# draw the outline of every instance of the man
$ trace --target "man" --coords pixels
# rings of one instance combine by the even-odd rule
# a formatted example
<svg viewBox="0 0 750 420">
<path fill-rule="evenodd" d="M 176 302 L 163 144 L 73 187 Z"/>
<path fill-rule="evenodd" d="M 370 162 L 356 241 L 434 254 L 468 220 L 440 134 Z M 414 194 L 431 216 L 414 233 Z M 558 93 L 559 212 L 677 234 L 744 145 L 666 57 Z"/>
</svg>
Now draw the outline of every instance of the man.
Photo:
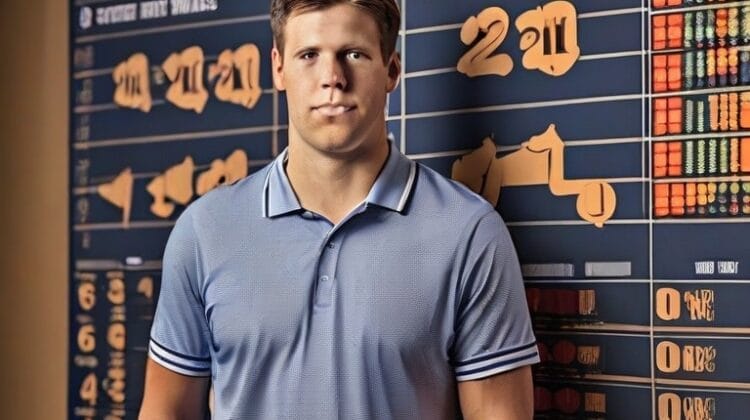
<svg viewBox="0 0 750 420">
<path fill-rule="evenodd" d="M 468 419 L 527 419 L 533 416 L 530 365 L 538 360 L 516 255 L 508 233 L 496 211 L 479 196 L 404 157 L 387 138 L 384 116 L 386 97 L 398 84 L 401 67 L 395 47 L 399 26 L 399 11 L 393 0 L 273 0 L 271 13 L 275 42 L 272 59 L 275 88 L 286 92 L 289 110 L 289 146 L 272 164 L 232 186 L 219 188 L 191 205 L 179 218 L 165 251 L 161 294 L 153 326 L 141 419 L 202 419 L 210 379 L 215 391 L 214 417 L 220 419 L 451 419 L 461 414 Z"/>
</svg>

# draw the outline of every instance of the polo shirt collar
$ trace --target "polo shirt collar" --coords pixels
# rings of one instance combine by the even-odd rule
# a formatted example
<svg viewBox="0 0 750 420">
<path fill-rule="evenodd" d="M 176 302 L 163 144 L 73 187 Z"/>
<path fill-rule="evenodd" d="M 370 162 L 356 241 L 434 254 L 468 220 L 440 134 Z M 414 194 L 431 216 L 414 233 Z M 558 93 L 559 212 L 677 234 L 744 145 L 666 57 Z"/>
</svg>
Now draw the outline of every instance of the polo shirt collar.
<svg viewBox="0 0 750 420">
<path fill-rule="evenodd" d="M 389 154 L 385 164 L 376 179 L 364 202 L 365 205 L 376 205 L 400 213 L 404 211 L 414 186 L 417 173 L 417 164 L 406 157 L 394 146 L 393 142 L 389 140 Z M 266 177 L 263 193 L 263 211 L 264 217 L 271 218 L 297 212 L 303 210 L 291 186 L 284 168 L 285 163 L 288 158 L 288 148 L 284 150 L 273 162 Z"/>
</svg>

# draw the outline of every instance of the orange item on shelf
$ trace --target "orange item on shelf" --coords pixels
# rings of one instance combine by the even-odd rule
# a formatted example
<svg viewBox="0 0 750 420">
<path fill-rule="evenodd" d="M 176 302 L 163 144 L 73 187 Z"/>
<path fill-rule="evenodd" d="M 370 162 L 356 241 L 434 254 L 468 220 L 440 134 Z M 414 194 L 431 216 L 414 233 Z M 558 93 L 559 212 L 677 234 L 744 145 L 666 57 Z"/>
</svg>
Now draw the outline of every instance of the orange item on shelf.
<svg viewBox="0 0 750 420">
<path fill-rule="evenodd" d="M 729 93 L 729 108 L 728 112 L 729 126 L 729 130 L 733 131 L 737 131 L 739 129 L 738 125 L 739 111 L 739 95 L 735 92 L 731 92 L 733 93 Z"/>
<path fill-rule="evenodd" d="M 683 16 L 680 12 L 680 14 L 672 14 L 667 16 L 667 44 L 669 48 L 682 48 L 683 22 Z"/>
<path fill-rule="evenodd" d="M 729 97 L 727 93 L 723 93 L 719 95 L 719 129 L 722 131 L 729 131 Z"/>
<path fill-rule="evenodd" d="M 683 0 L 667 0 L 667 6 L 674 6 L 681 5 Z"/>
<path fill-rule="evenodd" d="M 740 145 L 740 170 L 743 172 L 750 172 L 750 138 L 742 138 Z"/>
<path fill-rule="evenodd" d="M 666 6 L 666 0 L 654 0 L 653 3 L 653 7 L 656 8 L 662 8 Z"/>
<path fill-rule="evenodd" d="M 708 99 L 709 103 L 709 123 L 711 131 L 718 131 L 719 127 L 719 100 L 718 95 L 709 95 Z"/>
<path fill-rule="evenodd" d="M 674 196 L 684 196 L 685 194 L 685 185 L 680 183 L 675 183 L 677 184 L 671 184 L 671 195 Z"/>
<path fill-rule="evenodd" d="M 715 33 L 716 37 L 719 41 L 719 45 L 725 45 L 726 41 L 726 37 L 728 32 L 728 9 L 717 9 L 715 17 L 716 17 L 715 24 Z"/>
<path fill-rule="evenodd" d="M 653 134 L 655 136 L 659 136 L 667 134 L 667 126 L 668 122 L 667 117 L 667 111 L 668 101 L 665 99 L 661 98 L 659 99 L 655 99 L 653 103 L 654 112 L 653 119 L 654 123 Z"/>
<path fill-rule="evenodd" d="M 676 141 L 671 142 L 667 143 L 668 147 L 669 152 L 678 152 L 682 151 L 682 142 Z"/>
<path fill-rule="evenodd" d="M 671 166 L 677 165 L 681 165 L 682 157 L 682 153 L 678 151 L 676 152 L 669 152 L 668 157 L 668 165 Z"/>
<path fill-rule="evenodd" d="M 666 20 L 666 16 L 662 15 L 658 15 L 653 17 L 652 24 L 652 31 L 653 49 L 657 50 L 666 48 L 667 35 Z"/>
<path fill-rule="evenodd" d="M 654 191 L 655 197 L 666 198 L 670 197 L 669 196 L 669 184 L 655 184 L 654 187 Z"/>
<path fill-rule="evenodd" d="M 667 159 L 667 155 L 664 153 L 659 153 L 654 155 L 654 166 L 659 168 L 668 166 Z"/>
<path fill-rule="evenodd" d="M 750 128 L 750 92 L 744 92 L 740 94 L 740 119 L 739 124 L 741 128 Z"/>
</svg>

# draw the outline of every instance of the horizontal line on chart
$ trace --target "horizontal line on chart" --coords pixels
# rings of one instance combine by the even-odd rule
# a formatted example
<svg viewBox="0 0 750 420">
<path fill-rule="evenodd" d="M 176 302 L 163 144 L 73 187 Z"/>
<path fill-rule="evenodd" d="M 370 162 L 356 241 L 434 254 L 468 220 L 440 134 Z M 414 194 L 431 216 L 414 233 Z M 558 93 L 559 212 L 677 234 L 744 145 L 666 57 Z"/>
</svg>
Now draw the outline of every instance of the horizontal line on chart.
<svg viewBox="0 0 750 420">
<path fill-rule="evenodd" d="M 578 60 L 581 61 L 587 61 L 636 56 L 645 55 L 645 51 L 637 50 L 639 51 L 629 51 L 608 53 L 585 55 L 580 56 Z M 445 67 L 443 68 L 439 68 L 423 70 L 405 73 L 404 78 L 407 79 L 422 77 L 426 77 L 435 75 L 458 72 L 456 67 Z"/>
<path fill-rule="evenodd" d="M 637 384 L 652 384 L 652 379 L 648 377 L 641 377 L 625 375 L 594 374 L 585 374 L 582 378 L 595 380 L 600 381 L 610 381 L 630 383 Z"/>
<path fill-rule="evenodd" d="M 733 334 L 737 335 L 750 334 L 750 328 L 734 327 L 701 327 L 679 326 L 653 326 L 653 332 L 661 334 L 679 333 L 684 334 Z M 598 331 L 615 332 L 626 332 L 650 334 L 652 330 L 651 326 L 645 325 L 624 324 L 616 323 L 604 323 L 600 324 L 576 324 L 568 326 L 560 326 L 561 331 L 572 331 L 585 332 L 590 331 L 594 332 Z M 667 335 L 663 337 L 671 337 Z"/>
<path fill-rule="evenodd" d="M 750 86 L 746 85 L 744 86 L 740 86 L 726 87 L 706 89 L 685 91 L 678 91 L 655 93 L 649 94 L 653 98 L 673 97 L 680 96 L 705 95 L 728 93 L 738 92 L 745 91 L 750 91 Z"/>
<path fill-rule="evenodd" d="M 110 182 L 117 176 L 107 176 L 105 177 L 96 177 L 97 180 L 101 179 L 101 182 L 94 182 L 91 186 L 78 187 L 72 188 L 73 195 L 78 196 L 92 194 L 96 194 L 97 192 L 98 185 Z M 149 179 L 163 174 L 160 172 L 148 172 L 146 173 L 133 173 L 133 179 Z M 251 160 L 247 163 L 249 168 L 264 166 L 272 161 L 272 159 L 266 159 L 264 160 Z M 194 173 L 211 168 L 210 164 L 207 165 L 197 165 L 194 169 Z"/>
<path fill-rule="evenodd" d="M 693 386 L 703 388 L 714 388 L 750 390 L 750 383 L 734 382 L 707 381 L 705 380 L 688 380 L 666 379 L 656 378 L 654 382 L 658 385 L 668 385 L 689 386 Z"/>
<path fill-rule="evenodd" d="M 720 132 L 676 135 L 660 136 L 651 136 L 651 142 L 690 140 L 695 140 L 715 138 L 737 137 L 750 136 L 750 131 L 746 130 L 744 131 Z"/>
<path fill-rule="evenodd" d="M 463 23 L 458 23 L 454 24 L 449 24 L 430 26 L 411 29 L 403 30 L 399 31 L 400 35 L 411 35 L 416 34 L 436 32 L 450 30 L 460 29 L 463 25 Z"/>
<path fill-rule="evenodd" d="M 577 19 L 583 19 L 621 15 L 639 13 L 649 10 L 645 8 L 622 8 L 624 9 L 619 9 L 591 12 L 578 14 Z M 463 26 L 463 23 L 456 23 L 454 24 L 447 24 L 423 27 L 404 30 L 399 31 L 402 36 L 404 34 L 409 35 L 435 32 L 459 29 Z"/>
<path fill-rule="evenodd" d="M 745 6 L 747 2 L 739 1 L 740 2 L 735 2 L 707 4 L 696 6 L 675 8 L 655 9 L 651 11 L 651 15 L 672 14 L 672 13 L 687 12 L 723 8 L 728 8 L 741 6 Z"/>
<path fill-rule="evenodd" d="M 578 59 L 578 61 L 586 61 L 606 59 L 627 57 L 636 56 L 643 56 L 647 54 L 647 51 L 639 50 L 634 51 L 616 52 L 610 53 L 606 53 L 585 55 L 581 55 Z"/>
<path fill-rule="evenodd" d="M 75 260 L 75 271 L 96 271 L 113 270 L 136 271 L 160 270 L 162 267 L 162 260 L 144 261 L 141 264 L 135 265 L 126 264 L 116 260 Z"/>
<path fill-rule="evenodd" d="M 602 324 L 584 324 L 564 325 L 559 327 L 561 331 L 594 332 L 620 332 L 650 334 L 650 326 L 627 324 L 610 323 L 608 324 L 604 323 Z"/>
<path fill-rule="evenodd" d="M 111 230 L 143 229 L 157 229 L 173 227 L 176 221 L 168 221 L 132 221 L 127 224 L 127 228 L 123 222 L 103 223 L 79 224 L 73 225 L 73 230 L 76 232 L 92 231 Z"/>
<path fill-rule="evenodd" d="M 662 332 L 658 332 L 659 335 L 654 335 L 654 339 L 664 340 L 665 339 L 693 340 L 732 340 L 736 341 L 740 340 L 745 341 L 750 341 L 750 337 L 744 336 L 728 336 L 706 335 L 679 335 L 667 334 Z M 702 334 L 712 334 L 710 332 Z M 655 330 L 655 334 L 657 333 Z"/>
<path fill-rule="evenodd" d="M 677 48 L 654 50 L 650 50 L 650 55 L 672 54 L 677 53 L 693 51 L 704 51 L 712 48 L 704 48 L 700 49 L 679 47 L 681 48 Z M 750 50 L 750 45 L 739 45 L 734 47 L 730 46 L 726 47 L 727 48 L 735 48 L 739 51 L 746 51 Z M 718 48 L 723 48 L 725 47 L 717 47 Z"/>
<path fill-rule="evenodd" d="M 562 279 L 544 279 L 540 280 L 532 278 L 524 278 L 524 283 L 529 284 L 603 284 L 650 284 L 652 280 L 646 279 L 609 279 L 603 278 L 593 279 L 589 278 L 583 279 L 572 279 L 568 278 Z"/>
<path fill-rule="evenodd" d="M 101 103 L 103 104 L 87 105 L 81 105 L 74 107 L 74 114 L 89 114 L 99 112 L 114 110 L 129 110 L 129 108 L 122 107 L 114 103 Z M 165 105 L 168 101 L 161 99 L 153 99 L 151 105 L 152 107 Z M 264 95 L 273 94 L 274 89 L 264 89 L 260 92 Z"/>
<path fill-rule="evenodd" d="M 644 332 L 612 332 L 590 331 L 557 330 L 551 330 L 535 329 L 535 334 L 540 335 L 583 335 L 606 336 L 617 336 L 626 337 L 645 338 L 649 338 L 649 334 L 647 330 L 644 334 Z"/>
<path fill-rule="evenodd" d="M 405 120 L 429 118 L 454 115 L 478 113 L 502 111 L 528 109 L 535 109 L 544 107 L 548 107 L 569 105 L 588 104 L 607 102 L 614 102 L 632 100 L 643 100 L 643 95 L 639 93 L 637 94 L 606 96 L 555 100 L 521 103 L 496 105 L 440 111 L 437 111 L 409 114 L 404 115 Z"/>
<path fill-rule="evenodd" d="M 648 11 L 648 8 L 638 7 L 634 7 L 632 8 L 628 8 L 608 10 L 603 11 L 591 12 L 584 13 L 578 14 L 578 18 L 581 19 L 601 17 L 622 15 L 629 14 L 640 13 L 644 13 Z"/>
<path fill-rule="evenodd" d="M 217 130 L 160 135 L 137 137 L 114 139 L 80 142 L 74 142 L 72 147 L 76 150 L 83 150 L 95 148 L 139 144 L 161 142 L 167 142 L 231 136 L 236 135 L 251 134 L 267 132 L 271 132 L 275 130 L 284 130 L 289 127 L 285 125 L 279 126 L 264 126 Z"/>
<path fill-rule="evenodd" d="M 616 380 L 614 379 L 610 381 L 606 380 L 597 380 L 595 385 L 604 386 L 610 386 L 645 389 L 651 389 L 650 383 L 650 378 L 642 378 L 644 379 L 648 379 L 648 385 L 642 383 L 640 377 L 636 377 L 611 375 L 600 375 L 602 376 L 622 378 L 639 378 L 636 380 Z M 591 381 L 573 379 L 569 377 L 551 376 L 540 374 L 536 374 L 534 378 L 546 382 L 558 383 L 561 382 L 568 384 L 591 385 Z"/>
<path fill-rule="evenodd" d="M 511 227 L 525 227 L 548 226 L 588 226 L 593 224 L 584 220 L 546 220 L 544 221 L 531 221 L 505 222 L 506 226 Z M 649 219 L 611 219 L 604 222 L 604 225 L 645 225 L 649 223 Z"/>
<path fill-rule="evenodd" d="M 737 216 L 733 218 L 712 218 L 700 219 L 696 218 L 692 219 L 656 219 L 652 222 L 656 225 L 663 224 L 723 224 L 750 223 L 750 217 L 743 217 Z"/>
<path fill-rule="evenodd" d="M 73 112 L 76 114 L 87 114 L 106 111 L 125 109 L 114 103 L 102 103 L 104 104 L 84 105 L 78 105 L 73 108 Z M 152 107 L 166 105 L 166 101 L 161 99 L 153 99 L 151 105 Z"/>
<path fill-rule="evenodd" d="M 671 284 L 669 283 L 678 284 L 694 283 L 707 284 L 745 284 L 750 283 L 750 279 L 729 279 L 707 278 L 701 278 L 697 279 L 676 280 L 666 279 L 653 279 L 654 284 L 658 283 Z"/>
<path fill-rule="evenodd" d="M 627 137 L 625 138 L 595 139 L 585 140 L 571 140 L 563 142 L 566 147 L 593 146 L 594 145 L 611 145 L 624 144 L 641 143 L 645 140 L 641 137 Z M 474 149 L 464 149 L 460 150 L 416 154 L 406 155 L 410 158 L 415 160 L 456 156 L 460 156 L 471 152 Z M 510 152 L 521 149 L 521 144 L 510 145 L 509 146 L 499 145 L 497 147 L 497 152 Z"/>
<path fill-rule="evenodd" d="M 677 326 L 654 326 L 654 333 L 665 334 L 673 333 L 677 334 L 679 333 L 702 334 L 723 334 L 746 335 L 750 335 L 750 328 L 742 327 L 699 327 Z M 728 339 L 733 337 L 724 337 Z"/>
<path fill-rule="evenodd" d="M 748 394 L 750 391 L 750 389 L 708 389 L 701 387 L 700 391 L 704 392 L 719 393 L 731 393 Z M 671 390 L 678 391 L 693 392 L 698 391 L 695 389 L 687 388 L 683 388 L 679 386 L 674 386 L 668 387 L 664 386 L 660 386 L 656 385 L 655 389 L 660 390 Z"/>
<path fill-rule="evenodd" d="M 750 182 L 750 175 L 744 175 L 740 176 L 718 176 L 698 178 L 662 178 L 654 179 L 653 183 L 657 184 L 676 183 L 717 183 L 746 182 Z"/>
<path fill-rule="evenodd" d="M 104 40 L 151 34 L 176 31 L 190 29 L 203 28 L 235 24 L 270 20 L 270 15 L 261 15 L 222 19 L 190 23 L 169 25 L 156 27 L 137 29 L 101 34 L 74 37 L 74 43 L 78 44 L 85 43 L 90 43 Z"/>
</svg>

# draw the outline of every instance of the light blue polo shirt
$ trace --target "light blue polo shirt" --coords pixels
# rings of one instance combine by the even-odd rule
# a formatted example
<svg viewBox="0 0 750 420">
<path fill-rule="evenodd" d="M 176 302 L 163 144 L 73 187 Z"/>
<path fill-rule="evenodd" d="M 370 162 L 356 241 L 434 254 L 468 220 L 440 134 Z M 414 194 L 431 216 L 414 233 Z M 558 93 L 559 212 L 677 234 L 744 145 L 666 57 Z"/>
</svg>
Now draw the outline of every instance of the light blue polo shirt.
<svg viewBox="0 0 750 420">
<path fill-rule="evenodd" d="M 407 158 L 391 144 L 389 157 L 366 199 L 336 226 L 301 207 L 284 172 L 285 152 L 265 168 L 231 186 L 218 188 L 192 204 L 179 218 L 166 247 L 160 296 L 151 334 L 150 358 L 169 369 L 190 376 L 211 376 L 216 394 L 214 414 L 216 419 L 453 419 L 460 415 L 456 381 L 479 379 L 539 361 L 516 254 L 507 230 L 497 212 L 485 200 L 460 185 Z"/>
</svg>

